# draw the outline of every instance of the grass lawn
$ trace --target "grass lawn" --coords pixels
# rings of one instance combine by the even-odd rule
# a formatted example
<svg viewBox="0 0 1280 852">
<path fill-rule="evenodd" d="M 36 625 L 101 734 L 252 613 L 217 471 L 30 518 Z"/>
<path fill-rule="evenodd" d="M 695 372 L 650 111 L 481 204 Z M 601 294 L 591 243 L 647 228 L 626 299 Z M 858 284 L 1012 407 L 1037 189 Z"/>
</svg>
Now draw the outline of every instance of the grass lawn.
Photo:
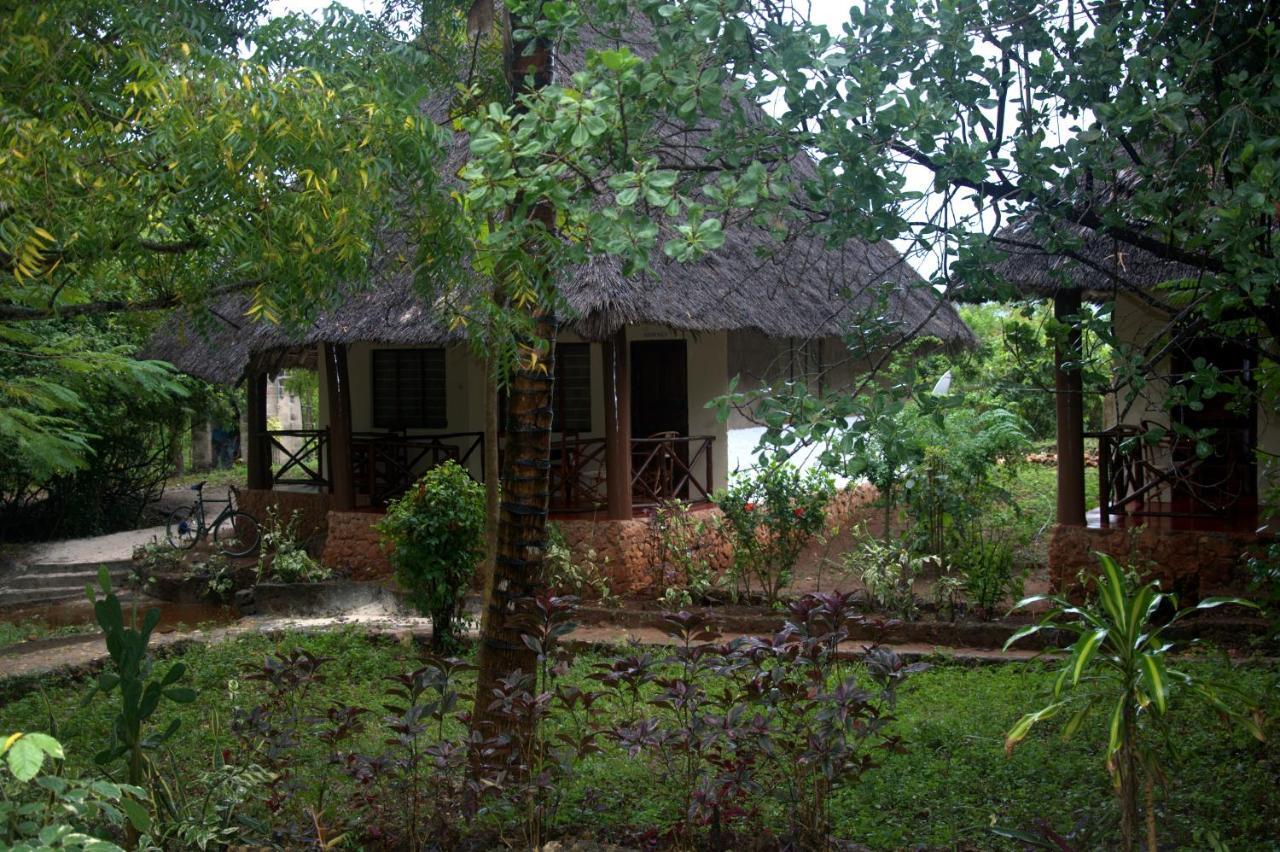
<svg viewBox="0 0 1280 852">
<path fill-rule="evenodd" d="M 986 829 L 994 823 L 1028 829 L 1043 819 L 1062 832 L 1089 825 L 1092 839 L 1110 836 L 1116 813 L 1099 751 L 1105 739 L 1102 718 L 1094 718 L 1073 741 L 1062 743 L 1051 723 L 1007 758 L 1002 751 L 1003 734 L 1023 712 L 1041 706 L 1053 679 L 1038 663 L 977 667 L 942 665 L 911 677 L 900 696 L 896 726 L 908 751 L 886 755 L 883 766 L 837 792 L 834 813 L 839 835 L 877 849 L 928 848 L 1004 848 Z M 181 769 L 182 783 L 193 790 L 224 748 L 237 760 L 237 739 L 227 731 L 233 707 L 251 708 L 260 696 L 260 682 L 246 679 L 247 668 L 260 664 L 265 654 L 300 648 L 335 658 L 322 668 L 327 677 L 306 697 L 309 707 L 318 712 L 338 701 L 377 709 L 388 676 L 416 669 L 417 648 L 342 632 L 316 636 L 256 637 L 187 651 L 188 681 L 201 692 L 198 702 L 183 707 L 165 703 L 157 729 L 176 712 L 184 723 L 162 764 Z M 1274 793 L 1280 777 L 1280 751 L 1224 730 L 1208 713 L 1180 714 L 1172 732 L 1183 759 L 1159 805 L 1162 843 L 1190 849 L 1204 844 L 1202 831 L 1211 830 L 1233 849 L 1275 848 L 1280 832 L 1280 802 Z M 679 810 L 669 792 L 661 789 L 644 757 L 632 758 L 612 746 L 582 763 L 567 790 L 558 820 L 567 831 L 625 838 L 628 830 L 673 823 Z M 90 757 L 106 743 L 112 706 L 102 699 L 80 708 L 88 683 L 55 683 L 0 708 L 0 731 L 51 729 L 67 745 L 71 772 L 93 772 Z M 1234 682 L 1270 698 L 1269 716 L 1275 717 L 1279 669 L 1274 664 L 1237 667 Z M 322 770 L 317 743 L 302 743 L 294 762 L 314 775 Z M 388 734 L 380 725 L 370 725 L 358 747 L 376 753 Z M 598 656 L 580 656 L 566 678 L 582 686 Z M 1195 663 L 1204 672 L 1218 669 L 1221 663 Z"/>
</svg>

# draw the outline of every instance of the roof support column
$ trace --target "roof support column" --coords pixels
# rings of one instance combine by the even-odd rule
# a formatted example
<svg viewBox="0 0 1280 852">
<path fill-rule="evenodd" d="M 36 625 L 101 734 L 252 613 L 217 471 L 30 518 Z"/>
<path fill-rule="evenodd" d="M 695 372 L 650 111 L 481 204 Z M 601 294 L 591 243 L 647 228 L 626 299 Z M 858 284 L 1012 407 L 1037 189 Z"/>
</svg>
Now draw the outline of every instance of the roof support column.
<svg viewBox="0 0 1280 852">
<path fill-rule="evenodd" d="M 269 437 L 267 433 L 267 373 L 251 360 L 246 379 L 247 402 L 246 417 L 246 431 L 247 445 L 245 449 L 247 470 L 247 484 L 249 489 L 269 490 L 272 486 Z"/>
<path fill-rule="evenodd" d="M 1059 289 L 1055 295 L 1054 307 L 1055 319 L 1066 327 L 1055 341 L 1055 389 L 1057 430 L 1057 522 L 1064 525 L 1085 526 L 1082 361 L 1083 355 L 1078 317 L 1081 307 L 1081 295 L 1079 289 Z"/>
<path fill-rule="evenodd" d="M 630 520 L 633 516 L 632 499 L 630 384 L 626 331 L 624 326 L 618 329 L 611 338 L 602 344 L 604 372 L 606 463 L 606 482 L 609 520 Z"/>
<path fill-rule="evenodd" d="M 345 344 L 324 343 L 323 347 L 328 401 L 329 425 L 330 488 L 332 493 L 332 508 L 339 511 L 349 511 L 355 508 L 355 496 L 352 439 L 351 393 L 348 368 L 347 348 Z"/>
</svg>

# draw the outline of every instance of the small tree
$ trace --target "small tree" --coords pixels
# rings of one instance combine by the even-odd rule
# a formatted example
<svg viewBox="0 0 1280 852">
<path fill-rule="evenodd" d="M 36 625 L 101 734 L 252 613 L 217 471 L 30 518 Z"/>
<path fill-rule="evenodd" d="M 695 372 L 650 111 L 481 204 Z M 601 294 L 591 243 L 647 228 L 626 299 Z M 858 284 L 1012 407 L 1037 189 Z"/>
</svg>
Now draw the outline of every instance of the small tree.
<svg viewBox="0 0 1280 852">
<path fill-rule="evenodd" d="M 1038 623 L 1020 629 L 1004 644 L 1006 649 L 1024 637 L 1044 629 L 1063 629 L 1077 635 L 1061 666 L 1050 704 L 1023 716 L 1006 735 L 1005 753 L 1011 753 L 1037 723 L 1062 714 L 1070 714 L 1062 738 L 1070 738 L 1094 709 L 1109 716 L 1105 761 L 1120 801 L 1123 849 L 1133 849 L 1139 843 L 1140 800 L 1146 800 L 1146 849 L 1155 852 L 1157 824 L 1153 790 L 1166 777 L 1159 745 L 1174 743 L 1167 728 L 1169 711 L 1197 703 L 1217 712 L 1224 721 L 1235 722 L 1259 740 L 1265 740 L 1261 711 L 1250 697 L 1229 684 L 1212 684 L 1192 671 L 1169 666 L 1167 661 L 1174 644 L 1165 637 L 1167 629 L 1191 613 L 1227 604 L 1254 607 L 1253 603 L 1235 598 L 1207 598 L 1194 607 L 1178 609 L 1176 598 L 1161 591 L 1156 581 L 1140 584 L 1124 574 L 1112 557 L 1098 553 L 1103 571 L 1097 578 L 1097 600 L 1081 606 L 1055 596 L 1034 596 L 1019 602 L 1017 609 L 1045 600 L 1054 606 Z M 1167 601 L 1177 613 L 1166 620 L 1158 616 Z"/>
<path fill-rule="evenodd" d="M 476 566 L 484 555 L 485 512 L 483 487 L 473 480 L 461 466 L 451 460 L 430 470 L 404 495 L 390 504 L 386 516 L 377 526 L 399 582 L 408 592 L 416 608 L 433 621 L 433 646 L 438 650 L 447 650 L 455 646 L 454 623 L 460 616 L 465 593 Z"/>
</svg>

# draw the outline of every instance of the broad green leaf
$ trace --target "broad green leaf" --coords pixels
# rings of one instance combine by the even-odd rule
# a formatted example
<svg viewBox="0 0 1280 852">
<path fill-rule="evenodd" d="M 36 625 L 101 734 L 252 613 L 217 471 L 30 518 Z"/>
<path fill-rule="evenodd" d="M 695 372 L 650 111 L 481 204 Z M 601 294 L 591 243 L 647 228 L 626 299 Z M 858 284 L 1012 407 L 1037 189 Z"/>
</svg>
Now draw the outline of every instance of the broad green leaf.
<svg viewBox="0 0 1280 852">
<path fill-rule="evenodd" d="M 1099 646 L 1108 637 L 1108 630 L 1104 628 L 1090 632 L 1082 637 L 1076 644 L 1070 667 L 1072 684 L 1078 684 L 1085 668 Z"/>
<path fill-rule="evenodd" d="M 1159 712 L 1163 714 L 1166 710 L 1169 686 L 1162 656 L 1145 652 L 1140 658 L 1140 662 L 1154 701 Z"/>
</svg>

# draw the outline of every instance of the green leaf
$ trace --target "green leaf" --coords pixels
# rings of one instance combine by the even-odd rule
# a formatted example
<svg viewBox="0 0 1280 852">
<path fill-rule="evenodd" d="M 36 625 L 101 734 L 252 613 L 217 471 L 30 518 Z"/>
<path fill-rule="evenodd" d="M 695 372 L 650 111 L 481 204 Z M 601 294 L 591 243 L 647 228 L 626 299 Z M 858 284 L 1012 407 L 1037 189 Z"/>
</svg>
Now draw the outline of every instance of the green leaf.
<svg viewBox="0 0 1280 852">
<path fill-rule="evenodd" d="M 1167 708 L 1167 700 L 1169 689 L 1168 679 L 1162 657 L 1156 654 L 1145 653 L 1140 656 L 1140 662 L 1158 711 L 1163 714 Z"/>
<path fill-rule="evenodd" d="M 1065 704 L 1065 702 L 1056 702 L 1034 712 L 1024 715 L 1007 734 L 1005 740 L 1005 755 L 1011 754 L 1016 745 L 1024 739 L 1035 724 L 1050 718 L 1057 714 Z"/>
<path fill-rule="evenodd" d="M 10 771 L 17 780 L 24 782 L 30 781 L 38 774 L 47 754 L 37 743 L 32 741 L 29 737 L 25 735 L 13 742 L 5 754 L 6 761 Z"/>
<path fill-rule="evenodd" d="M 1011 646 L 1022 639 L 1034 634 L 1042 630 L 1051 629 L 1055 629 L 1059 626 L 1051 622 L 1042 622 L 1031 625 L 1027 625 L 1015 631 L 1007 640 L 1004 644 L 1003 649 L 1007 651 Z"/>
<path fill-rule="evenodd" d="M 172 701 L 176 703 L 191 703 L 195 701 L 197 697 L 197 693 L 194 689 L 186 687 L 175 687 L 164 690 L 164 695 Z"/>
<path fill-rule="evenodd" d="M 1077 641 L 1071 665 L 1071 676 L 1073 686 L 1078 684 L 1084 669 L 1101 643 L 1108 636 L 1108 630 L 1104 628 L 1090 632 Z"/>
<path fill-rule="evenodd" d="M 1113 709 L 1108 728 L 1109 735 L 1107 752 L 1108 756 L 1116 753 L 1124 743 L 1125 735 L 1123 720 L 1125 710 L 1130 696 L 1126 693 L 1121 695 Z"/>
<path fill-rule="evenodd" d="M 1260 609 L 1259 604 L 1250 600 L 1236 597 L 1212 597 L 1201 600 L 1194 608 L 1194 610 L 1200 610 L 1209 609 L 1225 605 L 1232 605 L 1245 607 L 1253 609 Z"/>
<path fill-rule="evenodd" d="M 1103 567 L 1104 575 L 1098 582 L 1100 601 L 1117 628 L 1123 632 L 1127 632 L 1126 607 L 1123 593 L 1124 585 L 1123 575 L 1116 561 L 1109 555 L 1102 553 L 1097 553 L 1098 558 Z"/>
<path fill-rule="evenodd" d="M 141 833 L 149 832 L 151 825 L 151 818 L 147 808 L 133 798 L 125 797 L 120 800 L 120 805 L 134 829 Z"/>
</svg>

